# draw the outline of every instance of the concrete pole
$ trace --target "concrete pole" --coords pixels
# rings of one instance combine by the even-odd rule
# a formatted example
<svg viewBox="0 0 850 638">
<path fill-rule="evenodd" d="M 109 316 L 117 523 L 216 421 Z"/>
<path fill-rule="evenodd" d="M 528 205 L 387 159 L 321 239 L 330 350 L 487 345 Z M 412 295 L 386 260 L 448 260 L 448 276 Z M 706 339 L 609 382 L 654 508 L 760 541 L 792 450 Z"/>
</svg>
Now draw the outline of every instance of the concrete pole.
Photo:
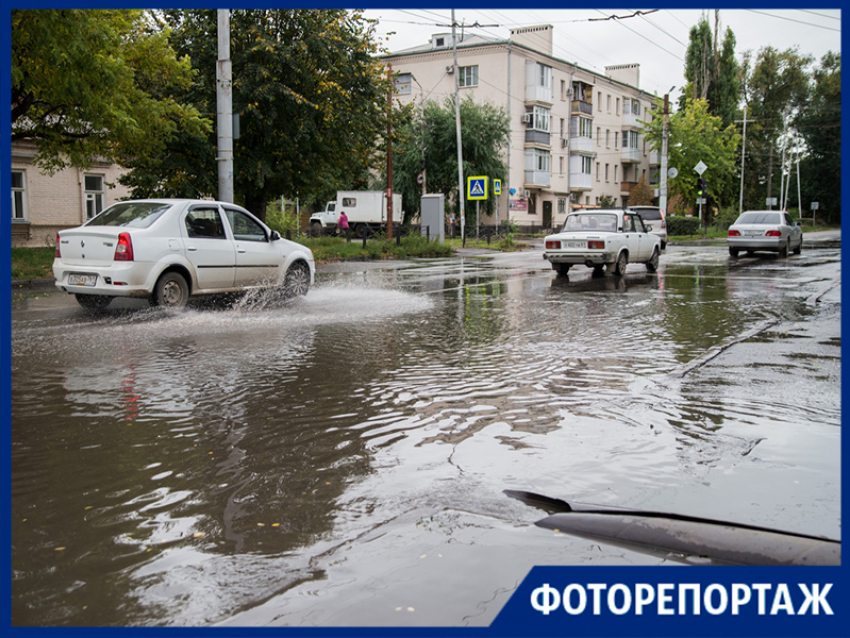
<svg viewBox="0 0 850 638">
<path fill-rule="evenodd" d="M 659 188 L 659 203 L 661 209 L 666 218 L 667 212 L 667 196 L 668 188 L 667 184 L 668 162 L 668 145 L 669 123 L 669 94 L 665 94 L 664 99 L 663 124 L 662 146 L 661 157 L 661 170 Z"/>
<path fill-rule="evenodd" d="M 452 8 L 452 31 L 454 82 L 455 99 L 456 109 L 456 130 L 457 144 L 458 166 L 458 193 L 462 242 L 465 247 L 465 211 L 462 154 L 462 140 L 460 110 L 459 95 L 459 69 L 457 63 L 457 54 L 456 31 L 455 10 Z"/>
<path fill-rule="evenodd" d="M 739 216 L 743 213 L 744 182 L 745 152 L 746 154 L 746 135 L 747 113 L 747 105 L 744 106 L 743 129 L 742 158 L 741 173 L 740 199 L 739 204 Z"/>
<path fill-rule="evenodd" d="M 232 109 L 232 69 L 230 57 L 230 10 L 217 10 L 217 19 L 218 58 L 216 76 L 218 163 L 219 200 L 232 203 L 234 198 L 233 191 L 233 132 Z"/>
<path fill-rule="evenodd" d="M 386 235 L 387 239 L 392 239 L 393 235 L 393 174 L 392 151 L 392 97 L 394 89 L 392 74 L 392 67 L 390 63 L 388 66 L 388 75 L 389 85 L 387 111 L 387 188 L 386 192 L 387 196 L 387 208 Z"/>
</svg>

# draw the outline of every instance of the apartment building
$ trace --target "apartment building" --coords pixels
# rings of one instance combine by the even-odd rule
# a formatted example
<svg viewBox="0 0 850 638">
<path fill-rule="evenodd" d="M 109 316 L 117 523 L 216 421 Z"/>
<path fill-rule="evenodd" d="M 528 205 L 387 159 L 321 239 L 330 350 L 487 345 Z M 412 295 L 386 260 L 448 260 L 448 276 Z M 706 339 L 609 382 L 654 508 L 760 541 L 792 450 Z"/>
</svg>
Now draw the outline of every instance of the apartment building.
<svg viewBox="0 0 850 638">
<path fill-rule="evenodd" d="M 499 199 L 499 220 L 508 217 L 522 227 L 550 228 L 560 226 L 571 208 L 596 205 L 604 194 L 620 205 L 627 204 L 631 189 L 643 175 L 650 184 L 658 169 L 657 153 L 651 153 L 640 124 L 651 119 L 654 96 L 639 89 L 639 64 L 606 67 L 605 75 L 591 71 L 553 56 L 553 26 L 544 25 L 513 29 L 509 40 L 489 38 L 460 31 L 456 32 L 457 69 L 454 69 L 452 33 L 436 33 L 427 44 L 387 54 L 383 59 L 397 75 L 396 90 L 400 102 L 430 100 L 441 102 L 454 92 L 454 82 L 457 75 L 461 101 L 471 94 L 476 102 L 488 102 L 507 111 L 511 125 L 510 143 L 505 158 L 509 171 Z M 495 223 L 495 218 L 481 219 L 484 225 Z"/>
<path fill-rule="evenodd" d="M 12 217 L 11 222 L 11 246 L 42 247 L 52 245 L 59 230 L 79 225 L 116 201 L 129 198 L 129 190 L 116 182 L 126 170 L 114 164 L 102 162 L 94 162 L 88 171 L 70 167 L 49 175 L 34 164 L 36 149 L 33 142 L 12 142 L 11 149 Z"/>
</svg>

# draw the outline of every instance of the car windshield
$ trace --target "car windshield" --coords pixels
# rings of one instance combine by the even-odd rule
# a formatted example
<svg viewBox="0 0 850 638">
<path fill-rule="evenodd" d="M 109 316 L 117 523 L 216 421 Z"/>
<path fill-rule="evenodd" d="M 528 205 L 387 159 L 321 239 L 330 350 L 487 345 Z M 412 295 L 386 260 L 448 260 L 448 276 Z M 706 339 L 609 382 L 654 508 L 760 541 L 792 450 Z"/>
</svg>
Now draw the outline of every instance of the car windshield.
<svg viewBox="0 0 850 638">
<path fill-rule="evenodd" d="M 781 223 L 780 213 L 772 212 L 746 212 L 741 215 L 734 224 L 754 224 L 777 225 Z"/>
<path fill-rule="evenodd" d="M 566 232 L 579 231 L 592 231 L 601 230 L 615 232 L 617 227 L 617 214 L 584 214 L 573 214 L 568 216 L 563 230 Z"/>
<path fill-rule="evenodd" d="M 153 224 L 165 211 L 171 207 L 170 203 L 156 202 L 126 202 L 115 204 L 87 222 L 85 226 L 115 226 L 135 228 L 146 228 Z"/>
</svg>

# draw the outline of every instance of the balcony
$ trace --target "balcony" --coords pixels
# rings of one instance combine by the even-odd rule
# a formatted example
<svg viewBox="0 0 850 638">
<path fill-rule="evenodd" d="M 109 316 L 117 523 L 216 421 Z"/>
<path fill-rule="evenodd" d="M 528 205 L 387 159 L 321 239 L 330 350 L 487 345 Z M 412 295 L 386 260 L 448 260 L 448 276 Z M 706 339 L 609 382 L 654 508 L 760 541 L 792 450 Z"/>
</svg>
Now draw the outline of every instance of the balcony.
<svg viewBox="0 0 850 638">
<path fill-rule="evenodd" d="M 524 170 L 524 189 L 539 188 L 543 187 L 546 188 L 550 187 L 551 181 L 551 175 L 549 171 Z"/>
<path fill-rule="evenodd" d="M 593 141 L 591 138 L 582 136 L 570 138 L 570 152 L 589 154 L 593 153 Z"/>
<path fill-rule="evenodd" d="M 644 125 L 639 121 L 640 117 L 636 115 L 629 111 L 623 113 L 623 119 L 622 123 L 623 127 L 628 128 L 642 128 Z"/>
<path fill-rule="evenodd" d="M 525 101 L 530 102 L 544 103 L 550 105 L 553 103 L 552 91 L 551 87 L 536 85 L 526 85 Z"/>
<path fill-rule="evenodd" d="M 569 187 L 571 192 L 578 191 L 585 191 L 592 190 L 592 178 L 590 174 L 579 172 L 574 172 L 570 171 L 570 178 Z"/>
<path fill-rule="evenodd" d="M 637 182 L 630 182 L 624 181 L 620 183 L 620 192 L 621 196 L 629 196 L 633 187 L 637 186 Z"/>
<path fill-rule="evenodd" d="M 593 106 L 592 102 L 583 100 L 571 100 L 571 114 L 579 114 L 592 115 L 593 111 L 592 106 Z"/>
<path fill-rule="evenodd" d="M 551 142 L 551 134 L 547 132 L 541 131 L 534 129 L 527 129 L 525 133 L 525 143 L 542 146 L 550 146 Z"/>
<path fill-rule="evenodd" d="M 653 151 L 655 150 L 649 152 L 649 161 L 650 165 L 660 165 L 661 155 L 659 151 Z"/>
<path fill-rule="evenodd" d="M 639 163 L 641 160 L 641 152 L 636 148 L 623 148 L 621 156 L 621 161 L 624 163 Z"/>
</svg>

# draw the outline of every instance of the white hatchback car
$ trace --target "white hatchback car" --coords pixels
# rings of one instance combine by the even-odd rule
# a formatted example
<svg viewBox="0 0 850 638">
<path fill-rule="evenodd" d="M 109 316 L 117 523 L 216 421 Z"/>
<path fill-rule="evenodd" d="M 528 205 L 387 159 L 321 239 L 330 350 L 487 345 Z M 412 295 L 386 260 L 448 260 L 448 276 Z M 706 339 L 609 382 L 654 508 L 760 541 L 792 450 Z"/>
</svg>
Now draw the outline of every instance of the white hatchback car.
<svg viewBox="0 0 850 638">
<path fill-rule="evenodd" d="M 151 199 L 118 202 L 77 228 L 60 231 L 57 237 L 53 271 L 57 288 L 71 294 L 87 309 L 102 309 L 116 297 L 147 297 L 152 304 L 172 308 L 183 308 L 190 296 L 234 292 L 258 287 L 279 288 L 286 298 L 306 294 L 315 277 L 315 262 L 311 251 L 305 246 L 282 238 L 245 209 L 229 203 L 199 200 Z"/>
</svg>

